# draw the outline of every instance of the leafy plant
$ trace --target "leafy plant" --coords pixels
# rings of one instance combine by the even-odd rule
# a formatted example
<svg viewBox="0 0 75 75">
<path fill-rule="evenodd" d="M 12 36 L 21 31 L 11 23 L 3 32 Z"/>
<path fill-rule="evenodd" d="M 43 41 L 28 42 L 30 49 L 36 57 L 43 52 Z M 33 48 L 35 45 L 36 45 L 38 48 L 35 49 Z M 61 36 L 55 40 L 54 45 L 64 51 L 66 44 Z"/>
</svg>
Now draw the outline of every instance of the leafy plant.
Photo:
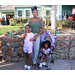
<svg viewBox="0 0 75 75">
<path fill-rule="evenodd" d="M 28 19 L 24 19 L 20 18 L 19 19 L 15 18 L 11 19 L 10 20 L 10 26 L 18 26 L 22 25 L 26 23 Z"/>
<path fill-rule="evenodd" d="M 59 27 L 64 27 L 71 28 L 72 26 L 72 21 L 68 20 L 57 20 L 56 22 L 56 26 Z"/>
</svg>

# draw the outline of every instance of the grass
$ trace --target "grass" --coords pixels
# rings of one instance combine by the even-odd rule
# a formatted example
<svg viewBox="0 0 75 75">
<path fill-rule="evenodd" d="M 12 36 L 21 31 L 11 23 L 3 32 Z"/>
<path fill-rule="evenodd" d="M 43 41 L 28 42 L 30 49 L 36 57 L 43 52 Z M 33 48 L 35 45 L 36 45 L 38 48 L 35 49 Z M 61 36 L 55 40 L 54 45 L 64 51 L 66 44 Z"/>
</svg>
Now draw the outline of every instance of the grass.
<svg viewBox="0 0 75 75">
<path fill-rule="evenodd" d="M 3 34 L 7 32 L 10 32 L 19 30 L 19 26 L 2 26 L 4 27 L 0 27 L 0 34 Z"/>
<path fill-rule="evenodd" d="M 47 29 L 51 29 L 51 26 L 46 26 L 46 24 L 44 28 L 47 30 Z"/>
</svg>

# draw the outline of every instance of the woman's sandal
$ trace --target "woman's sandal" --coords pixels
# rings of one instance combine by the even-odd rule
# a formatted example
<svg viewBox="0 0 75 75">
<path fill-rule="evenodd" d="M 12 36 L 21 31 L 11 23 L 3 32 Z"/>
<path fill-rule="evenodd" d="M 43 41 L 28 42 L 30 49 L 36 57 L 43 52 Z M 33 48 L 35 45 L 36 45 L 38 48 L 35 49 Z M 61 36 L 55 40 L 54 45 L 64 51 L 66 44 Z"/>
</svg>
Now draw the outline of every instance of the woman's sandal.
<svg viewBox="0 0 75 75">
<path fill-rule="evenodd" d="M 33 70 L 35 70 L 35 66 L 33 66 Z"/>
</svg>

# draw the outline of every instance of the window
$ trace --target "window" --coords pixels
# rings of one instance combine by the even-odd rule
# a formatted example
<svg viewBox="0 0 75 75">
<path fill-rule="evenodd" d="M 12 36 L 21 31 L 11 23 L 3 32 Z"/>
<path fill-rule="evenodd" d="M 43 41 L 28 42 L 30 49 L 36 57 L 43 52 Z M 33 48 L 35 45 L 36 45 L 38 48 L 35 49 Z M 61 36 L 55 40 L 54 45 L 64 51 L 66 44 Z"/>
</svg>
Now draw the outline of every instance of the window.
<svg viewBox="0 0 75 75">
<path fill-rule="evenodd" d="M 18 17 L 22 17 L 22 10 L 18 10 Z"/>
<path fill-rule="evenodd" d="M 25 10 L 25 18 L 30 18 L 30 10 Z"/>
<path fill-rule="evenodd" d="M 51 9 L 46 9 L 46 16 L 50 16 L 51 14 Z"/>
</svg>

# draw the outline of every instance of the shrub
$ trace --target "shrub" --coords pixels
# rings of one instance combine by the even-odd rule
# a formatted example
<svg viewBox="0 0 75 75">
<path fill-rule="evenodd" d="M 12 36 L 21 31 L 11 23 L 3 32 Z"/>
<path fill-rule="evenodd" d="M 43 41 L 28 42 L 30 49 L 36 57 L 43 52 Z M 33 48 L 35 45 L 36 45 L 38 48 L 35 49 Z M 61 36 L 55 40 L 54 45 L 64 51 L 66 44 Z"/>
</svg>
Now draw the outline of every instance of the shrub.
<svg viewBox="0 0 75 75">
<path fill-rule="evenodd" d="M 17 26 L 18 24 L 18 26 L 22 25 L 26 23 L 28 19 L 24 19 L 20 18 L 19 19 L 15 18 L 11 19 L 10 20 L 10 25 L 13 26 Z"/>
<path fill-rule="evenodd" d="M 56 25 L 57 27 L 66 27 L 66 28 L 71 28 L 72 27 L 72 21 L 71 20 L 58 20 L 56 21 Z M 51 26 L 51 20 L 50 21 L 46 21 L 50 23 L 47 23 L 48 27 Z M 49 24 L 49 25 L 48 24 Z"/>
<path fill-rule="evenodd" d="M 56 22 L 56 26 L 59 27 L 64 27 L 71 28 L 72 26 L 72 21 L 68 20 L 57 20 Z"/>
</svg>

